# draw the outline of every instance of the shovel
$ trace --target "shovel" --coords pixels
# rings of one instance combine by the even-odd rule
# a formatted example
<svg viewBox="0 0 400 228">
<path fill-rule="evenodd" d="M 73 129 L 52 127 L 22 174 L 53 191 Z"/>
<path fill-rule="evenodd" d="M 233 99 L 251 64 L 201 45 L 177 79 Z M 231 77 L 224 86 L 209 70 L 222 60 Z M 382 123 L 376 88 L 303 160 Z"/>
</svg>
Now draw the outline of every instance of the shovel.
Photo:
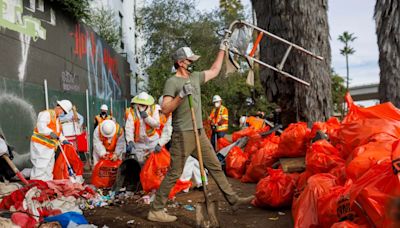
<svg viewBox="0 0 400 228">
<path fill-rule="evenodd" d="M 206 176 L 204 168 L 202 154 L 199 137 L 195 114 L 193 106 L 193 102 L 192 95 L 188 95 L 189 105 L 191 112 L 192 121 L 194 133 L 195 134 L 196 146 L 197 150 L 202 182 L 203 190 L 205 201 L 204 203 L 200 203 L 200 202 L 196 204 L 196 223 L 198 227 L 219 227 L 219 222 L 217 217 L 218 205 L 216 201 L 210 202 L 208 198 L 206 180 Z"/>
<path fill-rule="evenodd" d="M 79 181 L 78 181 L 76 176 L 71 166 L 63 149 L 60 143 L 58 141 L 58 146 L 60 149 L 65 161 L 66 161 L 67 166 L 68 170 L 69 178 L 72 183 L 79 183 Z"/>
<path fill-rule="evenodd" d="M 8 155 L 5 154 L 1 156 L 3 157 L 3 158 L 7 163 L 19 179 L 26 185 L 30 184 L 28 182 L 22 174 L 11 160 Z"/>
</svg>

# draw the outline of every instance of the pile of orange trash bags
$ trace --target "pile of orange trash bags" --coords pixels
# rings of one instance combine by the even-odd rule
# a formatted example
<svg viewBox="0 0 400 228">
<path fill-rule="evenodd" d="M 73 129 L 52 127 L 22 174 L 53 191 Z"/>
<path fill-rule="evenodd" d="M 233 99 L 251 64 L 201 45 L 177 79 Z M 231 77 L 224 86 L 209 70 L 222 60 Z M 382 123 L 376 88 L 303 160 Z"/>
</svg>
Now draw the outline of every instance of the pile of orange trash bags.
<svg viewBox="0 0 400 228">
<path fill-rule="evenodd" d="M 272 135 L 261 138 L 251 127 L 235 134 L 235 141 L 242 137 L 248 137 L 252 145 L 246 145 L 243 151 L 228 154 L 227 161 L 241 161 L 236 164 L 231 164 L 227 162 L 226 171 L 228 175 L 246 182 L 252 182 L 257 183 L 255 199 L 253 203 L 256 207 L 277 208 L 292 205 L 292 211 L 295 227 L 400 227 L 399 215 L 400 194 L 400 111 L 390 103 L 386 103 L 366 108 L 359 107 L 354 104 L 348 93 L 345 98 L 349 108 L 349 112 L 341 122 L 334 117 L 325 122 L 315 122 L 310 130 L 305 123 L 293 123 L 280 136 Z M 305 157 L 306 169 L 303 173 L 293 174 L 284 173 L 281 168 L 273 165 L 279 158 L 286 157 Z M 312 140 L 316 135 L 319 130 L 327 135 L 329 139 Z M 236 152 L 241 149 L 235 148 Z"/>
</svg>

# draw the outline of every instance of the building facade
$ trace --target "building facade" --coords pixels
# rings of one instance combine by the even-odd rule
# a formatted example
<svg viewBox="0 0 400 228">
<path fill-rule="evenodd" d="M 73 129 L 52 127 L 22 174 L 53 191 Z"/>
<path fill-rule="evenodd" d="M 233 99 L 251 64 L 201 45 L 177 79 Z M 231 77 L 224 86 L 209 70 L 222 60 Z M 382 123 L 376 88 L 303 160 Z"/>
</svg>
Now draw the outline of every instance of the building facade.
<svg viewBox="0 0 400 228">
<path fill-rule="evenodd" d="M 131 95 L 134 96 L 139 92 L 145 90 L 148 80 L 143 68 L 143 61 L 141 49 L 144 43 L 144 41 L 140 29 L 137 25 L 139 12 L 144 5 L 144 0 L 91 0 L 90 3 L 92 10 L 103 7 L 112 11 L 119 26 L 120 36 L 121 41 L 119 46 L 120 50 L 118 50 L 122 55 L 126 56 L 127 60 L 130 65 L 130 68 L 132 72 L 131 79 Z"/>
</svg>

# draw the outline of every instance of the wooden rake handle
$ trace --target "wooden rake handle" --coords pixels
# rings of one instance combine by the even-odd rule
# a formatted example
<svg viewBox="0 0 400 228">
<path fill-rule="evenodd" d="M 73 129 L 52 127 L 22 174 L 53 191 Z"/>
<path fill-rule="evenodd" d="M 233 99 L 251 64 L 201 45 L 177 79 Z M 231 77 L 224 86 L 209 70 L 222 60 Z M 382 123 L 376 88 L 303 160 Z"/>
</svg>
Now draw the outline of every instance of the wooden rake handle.
<svg viewBox="0 0 400 228">
<path fill-rule="evenodd" d="M 206 182 L 206 178 L 203 161 L 202 153 L 201 148 L 199 135 L 197 126 L 195 113 L 193 105 L 193 100 L 192 95 L 188 95 L 189 105 L 191 112 L 192 121 L 194 134 L 195 134 L 196 146 L 198 154 L 198 157 L 200 169 L 202 183 L 205 195 L 207 198 L 207 191 Z"/>
</svg>

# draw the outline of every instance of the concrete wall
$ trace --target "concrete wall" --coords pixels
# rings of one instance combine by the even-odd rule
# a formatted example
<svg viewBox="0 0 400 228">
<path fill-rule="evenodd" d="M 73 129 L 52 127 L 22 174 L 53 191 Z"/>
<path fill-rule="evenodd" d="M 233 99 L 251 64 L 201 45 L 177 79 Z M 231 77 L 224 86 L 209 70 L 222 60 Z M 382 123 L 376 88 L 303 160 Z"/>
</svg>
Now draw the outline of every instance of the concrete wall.
<svg viewBox="0 0 400 228">
<path fill-rule="evenodd" d="M 4 133 L 9 143 L 15 146 L 18 152 L 17 165 L 26 166 L 25 162 L 29 160 L 29 142 L 38 112 L 45 108 L 43 81 L 47 80 L 49 91 L 49 102 L 51 108 L 57 99 L 69 99 L 78 107 L 78 112 L 87 117 L 85 91 L 89 90 L 89 105 L 90 124 L 94 115 L 98 113 L 99 106 L 104 102 L 110 104 L 110 99 L 114 101 L 113 110 L 116 117 L 121 122 L 126 102 L 130 95 L 130 84 L 129 80 L 130 68 L 125 58 L 117 53 L 111 48 L 89 28 L 81 23 L 75 22 L 49 1 L 36 0 L 0 0 L 0 132 Z"/>
</svg>

